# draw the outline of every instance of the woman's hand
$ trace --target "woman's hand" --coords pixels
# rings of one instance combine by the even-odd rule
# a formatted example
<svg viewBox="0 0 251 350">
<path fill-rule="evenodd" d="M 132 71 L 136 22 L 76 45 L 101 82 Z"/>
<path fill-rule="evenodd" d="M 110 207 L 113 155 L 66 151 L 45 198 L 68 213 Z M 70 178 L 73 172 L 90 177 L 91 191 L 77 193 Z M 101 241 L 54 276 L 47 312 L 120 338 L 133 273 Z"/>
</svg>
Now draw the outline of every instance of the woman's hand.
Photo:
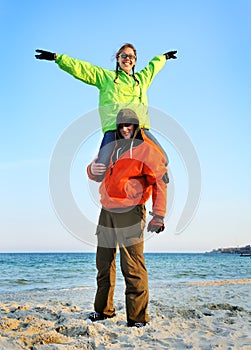
<svg viewBox="0 0 251 350">
<path fill-rule="evenodd" d="M 170 51 L 166 53 L 164 53 L 164 54 L 167 60 L 170 59 L 177 59 L 177 57 L 175 56 L 177 52 L 178 51 Z"/>
<path fill-rule="evenodd" d="M 39 49 L 36 50 L 37 53 L 39 53 L 35 55 L 36 59 L 42 60 L 46 60 L 53 61 L 56 59 L 56 53 L 51 52 Z"/>
</svg>

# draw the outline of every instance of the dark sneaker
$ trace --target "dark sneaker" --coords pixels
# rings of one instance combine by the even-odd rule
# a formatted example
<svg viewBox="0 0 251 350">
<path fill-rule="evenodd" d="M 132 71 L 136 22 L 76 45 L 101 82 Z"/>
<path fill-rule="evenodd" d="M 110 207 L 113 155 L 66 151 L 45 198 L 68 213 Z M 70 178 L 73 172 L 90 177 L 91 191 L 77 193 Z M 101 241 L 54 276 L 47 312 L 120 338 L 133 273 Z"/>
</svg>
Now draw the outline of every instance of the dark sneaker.
<svg viewBox="0 0 251 350">
<path fill-rule="evenodd" d="M 111 316 L 105 315 L 103 313 L 93 312 L 91 314 L 90 312 L 88 319 L 92 321 L 93 322 L 105 320 L 105 319 L 114 317 L 115 315 L 115 314 Z"/>
<path fill-rule="evenodd" d="M 127 323 L 127 327 L 135 327 L 139 328 L 143 327 L 147 325 L 147 322 L 138 322 L 129 320 Z"/>
</svg>

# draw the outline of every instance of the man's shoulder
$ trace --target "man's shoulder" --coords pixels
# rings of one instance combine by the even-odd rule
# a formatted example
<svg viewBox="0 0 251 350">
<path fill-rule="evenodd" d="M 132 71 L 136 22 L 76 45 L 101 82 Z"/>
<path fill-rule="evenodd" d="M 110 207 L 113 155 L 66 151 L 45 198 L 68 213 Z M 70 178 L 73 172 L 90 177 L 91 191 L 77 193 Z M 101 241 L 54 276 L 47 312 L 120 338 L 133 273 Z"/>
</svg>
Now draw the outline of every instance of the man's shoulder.
<svg viewBox="0 0 251 350">
<path fill-rule="evenodd" d="M 149 165 L 152 164 L 151 166 L 155 165 L 154 164 L 158 165 L 162 163 L 165 163 L 165 157 L 163 152 L 154 142 L 149 139 L 147 139 L 135 148 L 136 152 L 136 153 L 133 158 L 136 158 L 146 164 L 148 163 Z"/>
<path fill-rule="evenodd" d="M 141 134 L 144 142 L 141 144 L 143 144 L 145 149 L 152 154 L 153 154 L 157 157 L 161 157 L 165 156 L 164 153 L 160 147 L 153 141 L 149 138 L 147 136 L 144 132 L 143 128 L 141 131 Z"/>
</svg>

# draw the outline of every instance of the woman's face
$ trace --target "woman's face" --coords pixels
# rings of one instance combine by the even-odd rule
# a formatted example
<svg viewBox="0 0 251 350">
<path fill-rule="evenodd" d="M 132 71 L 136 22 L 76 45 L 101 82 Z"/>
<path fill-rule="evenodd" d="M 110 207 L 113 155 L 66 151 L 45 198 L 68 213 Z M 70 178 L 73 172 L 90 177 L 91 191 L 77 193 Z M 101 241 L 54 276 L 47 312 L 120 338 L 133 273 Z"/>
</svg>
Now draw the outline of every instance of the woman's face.
<svg viewBox="0 0 251 350">
<path fill-rule="evenodd" d="M 128 74 L 129 74 L 131 70 L 134 66 L 136 62 L 136 58 L 134 52 L 132 48 L 126 47 L 119 55 L 117 59 L 118 62 L 121 69 L 122 70 Z"/>
</svg>

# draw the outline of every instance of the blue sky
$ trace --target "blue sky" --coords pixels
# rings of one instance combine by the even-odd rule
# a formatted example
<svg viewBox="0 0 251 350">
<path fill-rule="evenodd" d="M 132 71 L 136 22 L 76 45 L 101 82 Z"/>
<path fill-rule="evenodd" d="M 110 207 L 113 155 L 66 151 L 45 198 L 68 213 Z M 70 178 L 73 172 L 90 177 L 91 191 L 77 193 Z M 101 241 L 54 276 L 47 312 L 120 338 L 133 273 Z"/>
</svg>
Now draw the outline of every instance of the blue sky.
<svg viewBox="0 0 251 350">
<path fill-rule="evenodd" d="M 9 251 L 95 251 L 95 244 L 89 244 L 67 230 L 54 211 L 49 189 L 49 172 L 51 158 L 58 140 L 74 121 L 97 108 L 98 92 L 95 88 L 82 83 L 59 69 L 55 63 L 35 60 L 34 52 L 37 47 L 76 57 L 110 69 L 115 68 L 114 54 L 123 43 L 128 42 L 134 43 L 138 53 L 137 70 L 142 69 L 153 56 L 174 49 L 178 49 L 178 60 L 169 61 L 154 81 L 148 92 L 149 106 L 160 110 L 171 116 L 185 130 L 197 152 L 200 162 L 202 177 L 202 188 L 199 206 L 195 216 L 188 227 L 180 234 L 175 234 L 174 228 L 185 199 L 187 179 L 181 157 L 171 144 L 166 143 L 170 157 L 170 168 L 174 177 L 176 193 L 172 213 L 166 222 L 166 229 L 163 234 L 146 239 L 146 251 L 195 252 L 207 251 L 215 248 L 250 244 L 251 218 L 250 151 L 251 109 L 250 105 L 251 57 L 251 31 L 250 24 L 251 4 L 249 0 L 231 1 L 181 1 L 160 0 L 151 4 L 142 0 L 127 4 L 114 1 L 51 1 L 45 0 L 40 2 L 0 0 L 1 67 L 1 147 L 0 151 L 1 203 L 1 241 L 0 252 Z M 87 210 L 98 198 L 95 187 L 91 192 L 95 199 L 91 198 L 85 174 L 85 167 L 96 154 L 100 140 L 99 121 L 95 119 L 89 122 L 94 123 L 97 131 L 78 152 L 73 162 L 71 180 L 72 191 L 81 210 Z M 96 220 L 99 210 L 98 205 L 94 205 L 90 215 Z M 164 122 L 161 131 L 165 133 L 166 126 Z"/>
</svg>

